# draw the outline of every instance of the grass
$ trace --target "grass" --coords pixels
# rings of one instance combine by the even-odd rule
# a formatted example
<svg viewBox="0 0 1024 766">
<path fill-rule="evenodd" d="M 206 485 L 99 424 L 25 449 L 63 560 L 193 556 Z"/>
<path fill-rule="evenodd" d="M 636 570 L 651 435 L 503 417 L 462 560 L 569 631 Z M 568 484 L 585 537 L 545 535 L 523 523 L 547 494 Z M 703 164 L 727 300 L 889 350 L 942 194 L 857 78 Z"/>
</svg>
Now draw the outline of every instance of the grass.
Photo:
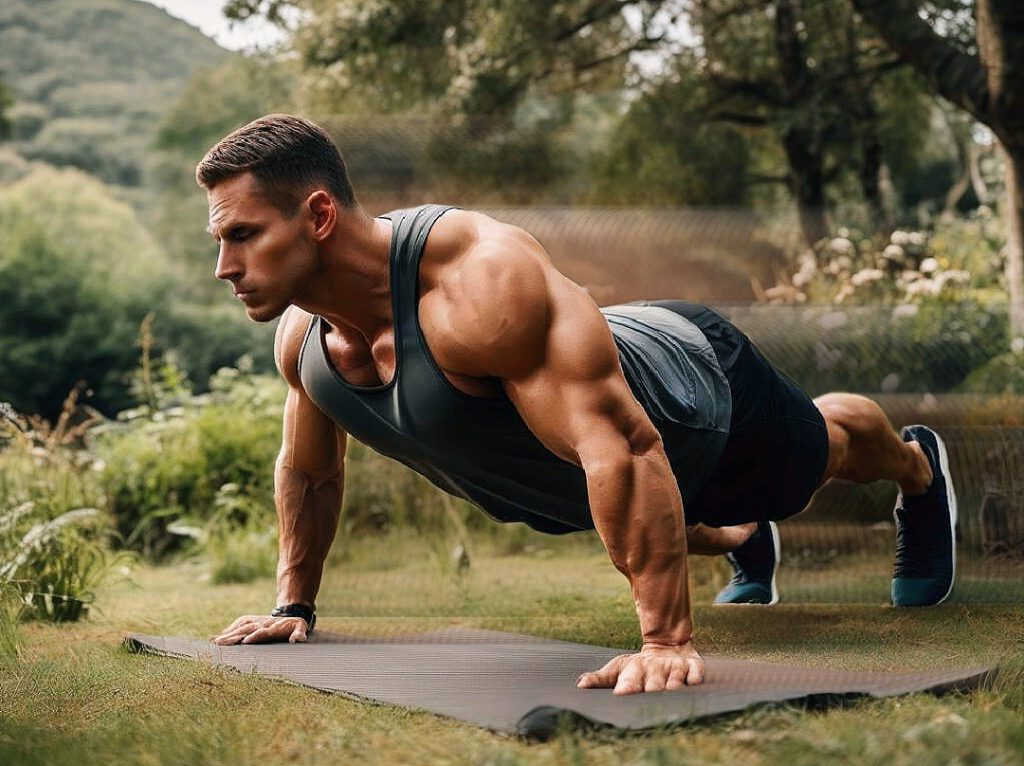
<svg viewBox="0 0 1024 766">
<path fill-rule="evenodd" d="M 707 602 L 726 577 L 720 562 L 697 559 L 692 567 L 700 647 L 705 653 L 858 670 L 901 670 L 1000 662 L 1005 671 L 990 687 L 968 694 L 937 698 L 925 695 L 856 703 L 839 710 L 816 713 L 785 704 L 667 731 L 621 737 L 565 733 L 545 744 L 527 744 L 433 715 L 355 701 L 185 661 L 125 653 L 119 641 L 127 631 L 207 636 L 241 612 L 264 612 L 273 596 L 272 580 L 213 586 L 208 565 L 195 562 L 138 570 L 133 582 L 118 582 L 100 591 L 90 619 L 71 625 L 24 624 L 19 627 L 20 657 L 0 660 L 0 764 L 239 764 L 331 763 L 516 764 L 819 764 L 828 759 L 857 764 L 1024 763 L 1024 615 L 1018 606 L 952 604 L 926 610 L 897 611 L 878 604 L 841 605 L 781 604 L 773 609 L 707 607 Z M 387 632 L 453 624 L 496 628 L 632 648 L 640 642 L 626 584 L 592 537 L 573 539 L 533 538 L 514 555 L 501 555 L 502 545 L 486 539 L 469 544 L 470 567 L 460 575 L 446 544 L 395 532 L 389 538 L 342 545 L 322 588 L 322 622 L 324 629 Z M 821 582 L 844 568 L 841 560 L 814 574 Z"/>
</svg>

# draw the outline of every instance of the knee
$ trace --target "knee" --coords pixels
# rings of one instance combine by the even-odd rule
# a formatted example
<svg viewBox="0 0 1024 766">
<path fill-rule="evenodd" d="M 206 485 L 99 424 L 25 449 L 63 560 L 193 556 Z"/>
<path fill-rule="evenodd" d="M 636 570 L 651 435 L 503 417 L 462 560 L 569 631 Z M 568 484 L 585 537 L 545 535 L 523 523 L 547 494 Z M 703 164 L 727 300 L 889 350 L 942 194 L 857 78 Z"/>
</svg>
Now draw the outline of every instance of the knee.
<svg viewBox="0 0 1024 766">
<path fill-rule="evenodd" d="M 882 412 L 881 408 L 872 400 L 861 395 L 846 393 L 827 393 L 813 400 L 815 405 L 825 420 L 831 434 L 834 427 L 840 428 L 848 432 L 855 432 L 874 422 Z"/>
</svg>

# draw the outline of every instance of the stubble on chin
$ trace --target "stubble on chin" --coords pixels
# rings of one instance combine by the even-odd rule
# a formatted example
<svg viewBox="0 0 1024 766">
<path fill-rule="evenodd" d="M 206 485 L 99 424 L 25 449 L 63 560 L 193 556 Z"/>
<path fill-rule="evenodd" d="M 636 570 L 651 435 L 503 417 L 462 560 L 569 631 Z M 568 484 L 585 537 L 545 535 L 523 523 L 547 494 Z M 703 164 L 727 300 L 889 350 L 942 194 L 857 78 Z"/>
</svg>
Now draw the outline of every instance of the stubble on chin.
<svg viewBox="0 0 1024 766">
<path fill-rule="evenodd" d="M 260 306 L 258 307 L 246 307 L 246 313 L 249 320 L 258 323 L 267 323 L 278 319 L 284 312 L 287 306 L 278 307 L 274 306 Z"/>
</svg>

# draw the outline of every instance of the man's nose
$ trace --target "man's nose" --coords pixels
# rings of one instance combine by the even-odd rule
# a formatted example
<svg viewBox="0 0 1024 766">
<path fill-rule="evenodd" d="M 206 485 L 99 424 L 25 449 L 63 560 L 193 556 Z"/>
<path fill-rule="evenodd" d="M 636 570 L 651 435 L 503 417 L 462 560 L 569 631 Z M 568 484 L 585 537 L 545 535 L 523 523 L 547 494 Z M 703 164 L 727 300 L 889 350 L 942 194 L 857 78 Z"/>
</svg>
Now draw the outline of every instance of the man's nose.
<svg viewBox="0 0 1024 766">
<path fill-rule="evenodd" d="M 232 257 L 226 244 L 222 242 L 219 251 L 215 269 L 215 274 L 216 278 L 234 282 L 240 277 L 241 273 L 240 265 L 238 261 Z"/>
</svg>

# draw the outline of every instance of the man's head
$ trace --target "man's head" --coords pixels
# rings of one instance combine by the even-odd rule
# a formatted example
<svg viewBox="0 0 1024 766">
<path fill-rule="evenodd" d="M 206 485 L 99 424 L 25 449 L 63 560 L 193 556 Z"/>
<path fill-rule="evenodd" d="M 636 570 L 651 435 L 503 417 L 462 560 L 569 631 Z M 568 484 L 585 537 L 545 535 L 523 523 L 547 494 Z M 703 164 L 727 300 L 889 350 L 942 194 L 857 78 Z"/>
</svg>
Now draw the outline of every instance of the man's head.
<svg viewBox="0 0 1024 766">
<path fill-rule="evenodd" d="M 317 125 L 301 118 L 284 114 L 270 114 L 255 120 L 231 133 L 210 149 L 196 168 L 196 180 L 208 192 L 224 181 L 246 173 L 251 173 L 261 193 L 287 217 L 291 217 L 312 190 L 318 188 L 326 190 L 345 208 L 353 208 L 356 203 L 344 162 L 336 146 L 327 133 Z"/>
<path fill-rule="evenodd" d="M 231 133 L 210 150 L 196 168 L 197 183 L 207 190 L 210 208 L 210 231 L 221 246 L 215 276 L 231 282 L 253 320 L 266 322 L 280 315 L 316 273 L 318 245 L 330 235 L 338 214 L 357 207 L 342 158 L 330 137 L 315 124 L 290 115 L 276 114 L 262 117 Z"/>
</svg>

